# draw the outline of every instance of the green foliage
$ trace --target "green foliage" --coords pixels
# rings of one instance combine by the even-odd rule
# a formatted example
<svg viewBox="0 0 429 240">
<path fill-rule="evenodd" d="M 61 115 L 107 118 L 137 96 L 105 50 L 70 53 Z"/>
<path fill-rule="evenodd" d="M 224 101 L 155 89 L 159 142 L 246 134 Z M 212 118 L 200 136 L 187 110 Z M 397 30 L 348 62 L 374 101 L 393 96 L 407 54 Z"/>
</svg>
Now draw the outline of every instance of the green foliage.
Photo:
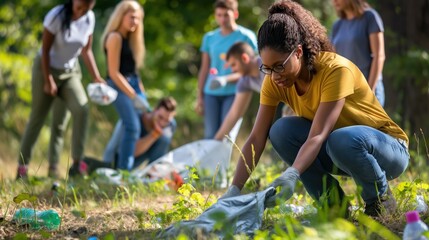
<svg viewBox="0 0 429 240">
<path fill-rule="evenodd" d="M 30 109 L 28 107 L 31 100 L 31 95 L 30 88 L 28 88 L 31 70 L 31 63 L 29 58 L 25 56 L 17 54 L 0 52 L 0 109 L 2 109 L 2 113 L 0 117 L 0 129 L 5 129 L 17 138 L 20 136 L 19 132 L 21 127 L 25 124 L 25 119 L 22 115 L 28 113 Z"/>
<path fill-rule="evenodd" d="M 16 0 L 12 1 L 3 1 L 0 5 L 0 49 L 5 49 L 9 52 L 24 54 L 28 57 L 34 56 L 40 45 L 40 38 L 43 27 L 42 22 L 44 16 L 52 5 L 52 0 L 39 1 L 25 0 Z M 32 14 L 28 14 L 30 8 Z"/>
<path fill-rule="evenodd" d="M 368 234 L 368 239 L 371 235 L 371 233 L 376 233 L 381 237 L 384 239 L 400 240 L 400 238 L 389 230 L 384 226 L 375 220 L 363 214 L 362 214 L 358 216 L 358 220 L 360 224 L 361 224 L 369 229 Z"/>
<path fill-rule="evenodd" d="M 147 51 L 146 64 L 145 68 L 141 70 L 140 74 L 147 91 L 150 103 L 154 105 L 159 98 L 165 95 L 171 95 L 177 99 L 179 103 L 178 114 L 176 118 L 178 125 L 178 130 L 175 135 L 173 146 L 177 146 L 201 138 L 203 134 L 202 118 L 194 112 L 194 103 L 196 98 L 197 78 L 198 69 L 200 64 L 200 54 L 199 50 L 203 34 L 216 28 L 214 17 L 213 0 L 207 0 L 199 1 L 139 0 L 145 10 L 144 26 L 145 30 L 145 43 Z M 13 133 L 15 139 L 19 140 L 24 128 L 30 110 L 28 104 L 31 100 L 31 89 L 30 85 L 31 62 L 41 43 L 40 39 L 43 28 L 42 23 L 44 15 L 55 5 L 62 4 L 63 0 L 49 0 L 41 1 L 19 0 L 15 1 L 7 0 L 0 7 L 0 46 L 7 51 L 0 62 L 1 67 L 0 98 L 9 100 L 0 102 L 3 106 L 8 101 L 9 107 L 0 106 L 7 113 L 1 117 L 0 128 Z M 267 0 L 240 1 L 238 23 L 256 32 L 267 16 L 267 9 L 273 1 Z M 94 9 L 97 21 L 94 36 L 94 53 L 101 73 L 105 77 L 106 70 L 104 53 L 100 44 L 100 37 L 106 22 L 117 2 L 113 0 L 98 1 Z M 91 106 L 91 114 L 93 121 L 90 126 L 89 142 L 96 141 L 91 137 L 100 132 L 109 132 L 111 127 L 101 124 L 106 121 L 112 124 L 118 117 L 113 107 L 99 107 Z M 331 5 L 328 0 L 317 1 L 313 0 L 301 1 L 304 6 L 313 10 L 314 15 L 328 24 L 335 18 L 332 12 Z M 108 136 L 97 140 L 94 152 L 101 152 L 103 143 L 99 143 L 100 140 L 107 141 Z M 84 77 L 83 81 L 85 86 L 89 81 L 87 69 L 83 67 Z M 31 15 L 27 16 L 27 9 L 31 9 Z"/>
<path fill-rule="evenodd" d="M 193 111 L 196 94 L 197 75 L 200 62 L 199 48 L 203 34 L 216 27 L 213 15 L 212 0 L 191 1 L 171 0 L 139 0 L 145 10 L 145 40 L 147 51 L 146 66 L 140 73 L 152 106 L 162 95 L 172 95 L 179 101 L 179 109 L 177 119 L 179 126 L 173 145 L 177 146 L 202 137 L 202 119 Z M 8 0 L 0 2 L 0 49 L 6 50 L 0 53 L 0 129 L 12 135 L 13 139 L 18 140 L 23 130 L 30 111 L 31 93 L 31 66 L 33 58 L 40 47 L 43 16 L 55 5 L 64 2 L 61 0 Z M 161 193 L 167 197 L 173 194 L 165 189 L 166 181 L 160 181 L 149 184 L 130 184 L 120 187 L 114 187 L 97 183 L 90 178 L 63 184 L 55 195 L 48 202 L 45 198 L 51 183 L 45 179 L 30 178 L 29 187 L 18 183 L 2 183 L 0 197 L 2 203 L 14 201 L 19 204 L 26 204 L 25 199 L 32 204 L 43 203 L 50 207 L 58 201 L 61 207 L 80 219 L 86 218 L 92 205 L 98 207 L 104 200 L 113 207 L 121 207 L 134 208 L 139 201 Z M 396 239 L 396 235 L 372 220 L 364 217 L 358 217 L 360 228 L 343 219 L 334 218 L 321 208 L 315 213 L 310 211 L 312 201 L 308 194 L 302 194 L 303 186 L 299 183 L 297 190 L 290 202 L 299 205 L 309 206 L 303 215 L 296 214 L 285 206 L 266 211 L 263 228 L 255 233 L 254 239 L 364 239 L 375 233 L 383 238 Z M 412 113 L 411 108 L 415 102 L 426 102 L 429 78 L 428 51 L 414 47 L 402 55 L 390 55 L 387 59 L 384 72 L 386 79 L 392 79 L 391 86 L 398 93 L 394 109 L 388 109 L 395 120 L 399 121 L 401 126 L 408 126 L 407 130 L 412 136 L 417 128 L 427 129 L 427 122 L 424 118 L 419 122 L 410 122 Z M 140 229 L 159 229 L 176 221 L 195 218 L 216 201 L 216 197 L 210 194 L 199 192 L 195 186 L 199 185 L 198 173 L 191 171 L 189 182 L 185 184 L 179 189 L 172 207 L 163 210 L 151 209 L 144 211 L 137 209 L 133 211 Z M 91 106 L 92 123 L 91 127 L 90 150 L 95 152 L 96 143 L 103 147 L 113 122 L 117 119 L 117 114 L 112 107 Z M 422 195 L 425 201 L 429 201 L 428 185 L 419 179 L 411 182 L 400 182 L 397 187 L 392 189 L 398 201 L 401 213 L 414 208 L 416 195 Z M 240 16 L 237 23 L 256 31 L 265 19 L 271 0 L 249 0 L 240 2 Z M 98 1 L 94 10 L 97 18 L 93 48 L 100 71 L 104 77 L 106 72 L 105 59 L 99 40 L 105 24 L 117 0 Z M 269 166 L 259 165 L 245 189 L 256 191 L 270 183 L 281 170 L 281 164 L 275 163 Z M 301 0 L 300 2 L 311 11 L 329 29 L 336 16 L 329 0 Z M 418 145 L 418 150 L 410 150 L 412 174 L 421 174 L 420 179 L 427 179 L 427 148 L 424 135 L 422 140 L 410 139 Z M 387 37 L 398 40 L 387 44 L 408 45 L 407 39 L 402 39 L 386 28 Z M 222 223 L 222 216 L 213 216 L 218 222 L 216 227 L 224 232 L 229 230 Z M 27 233 L 17 233 L 13 239 L 28 239 Z M 88 83 L 86 68 L 82 68 L 84 72 L 84 86 Z M 416 101 L 410 101 L 410 93 L 419 95 Z M 1 205 L 5 217 L 9 209 L 8 205 Z M 103 239 L 113 239 L 116 235 L 109 233 Z M 180 235 L 177 239 L 190 239 L 185 235 Z M 57 195 L 65 197 L 59 200 Z M 9 150 L 17 153 L 16 149 Z"/>
<path fill-rule="evenodd" d="M 416 209 L 417 205 L 417 200 L 416 200 L 418 195 L 422 196 L 425 202 L 429 202 L 429 184 L 425 182 L 424 183 L 421 179 L 417 179 L 411 182 L 400 182 L 394 190 L 395 196 L 397 196 L 398 202 L 398 207 L 405 212 Z"/>
<path fill-rule="evenodd" d="M 20 194 L 13 198 L 13 201 L 18 204 L 25 200 L 29 201 L 30 203 L 34 204 L 36 203 L 38 199 L 37 196 L 26 193 L 20 193 Z"/>
<path fill-rule="evenodd" d="M 310 10 L 313 15 L 327 28 L 328 33 L 331 31 L 331 27 L 333 23 L 337 18 L 335 11 L 333 7 L 332 2 L 331 0 L 302 0 L 300 1 L 299 1 L 305 8 Z"/>
<path fill-rule="evenodd" d="M 406 52 L 405 55 L 397 56 L 392 57 L 385 65 L 385 75 L 393 80 L 394 86 L 398 88 L 404 87 L 409 84 L 413 85 L 422 93 L 428 93 L 429 65 L 429 53 L 422 49 L 417 49 L 413 48 Z M 399 92 L 400 96 L 400 100 L 405 99 L 403 95 L 407 92 Z"/>
<path fill-rule="evenodd" d="M 24 233 L 17 233 L 13 238 L 13 240 L 27 240 L 28 238 L 26 234 Z"/>
<path fill-rule="evenodd" d="M 115 240 L 115 237 L 113 233 L 109 233 L 105 236 L 104 236 L 103 240 Z"/>
<path fill-rule="evenodd" d="M 217 200 L 212 194 L 205 198 L 200 192 L 199 193 L 196 189 L 191 183 L 197 181 L 199 178 L 195 171 L 195 169 L 191 169 L 190 178 L 188 183 L 184 183 L 177 191 L 179 195 L 177 196 L 172 208 L 160 213 L 156 213 L 150 210 L 149 213 L 152 217 L 150 221 L 158 227 L 160 223 L 163 224 L 169 224 L 182 220 L 188 220 L 196 217 L 201 214 L 204 210 L 213 204 Z"/>
<path fill-rule="evenodd" d="M 69 222 L 72 217 L 73 222 L 80 221 L 93 228 L 91 219 L 103 220 L 102 214 L 111 216 L 114 210 L 111 206 L 107 211 L 100 207 L 104 201 L 110 206 L 116 205 L 115 209 L 120 209 L 118 213 L 120 217 L 131 211 L 139 230 L 151 229 L 160 230 L 169 225 L 184 220 L 194 219 L 210 206 L 216 202 L 216 197 L 210 193 L 198 192 L 195 187 L 198 183 L 198 176 L 195 171 L 177 193 L 165 191 L 165 182 L 162 184 L 154 183 L 144 186 L 137 184 L 118 187 L 114 187 L 107 185 L 93 185 L 91 177 L 80 181 L 71 180 L 69 184 L 60 183 L 59 193 L 68 195 L 61 203 L 63 222 Z M 323 209 L 312 207 L 313 201 L 308 196 L 295 194 L 293 199 L 282 205 L 265 211 L 262 228 L 256 231 L 252 239 L 372 239 L 376 236 L 385 239 L 398 239 L 398 231 L 404 227 L 403 213 L 415 208 L 415 197 L 421 194 L 428 203 L 429 191 L 429 184 L 417 179 L 411 182 L 399 182 L 392 190 L 399 204 L 398 215 L 390 216 L 383 220 L 382 224 L 362 214 L 362 210 L 358 209 L 353 215 L 359 223 L 358 225 L 351 219 L 340 218 L 336 215 L 327 216 Z M 38 208 L 51 208 L 55 205 L 48 204 L 46 190 L 50 188 L 52 182 L 45 180 L 43 185 L 33 185 L 29 183 L 23 187 L 21 182 L 2 183 L 1 203 L 11 201 L 10 193 L 16 195 L 15 201 L 25 204 L 25 200 L 37 198 Z M 152 193 L 162 193 L 163 198 L 173 196 L 175 200 L 171 207 L 141 209 L 133 204 L 142 201 L 148 201 Z M 216 214 L 211 216 L 216 221 L 215 228 L 223 233 L 227 239 L 249 239 L 249 236 L 233 234 L 232 226 L 224 224 L 225 214 Z M 49 233 L 45 232 L 31 232 L 31 236 L 25 231 L 14 236 L 27 237 L 43 236 L 57 238 L 60 231 L 68 231 L 64 228 Z M 128 237 L 133 238 L 132 235 L 119 235 L 121 231 L 108 230 L 109 234 L 105 235 L 104 239 Z M 303 207 L 303 211 L 298 212 L 292 207 L 291 202 L 298 206 Z M 190 236 L 182 234 L 178 239 L 190 239 Z M 19 193 L 25 189 L 33 194 Z M 9 221 L 2 222 L 2 226 L 7 226 Z M 425 221 L 427 214 L 423 214 L 421 218 Z M 393 225 L 396 232 L 389 230 Z M 273 169 L 271 165 L 263 169 Z M 142 239 L 143 235 L 139 235 L 138 239 Z M 148 192 L 150 188 L 155 192 Z"/>
</svg>

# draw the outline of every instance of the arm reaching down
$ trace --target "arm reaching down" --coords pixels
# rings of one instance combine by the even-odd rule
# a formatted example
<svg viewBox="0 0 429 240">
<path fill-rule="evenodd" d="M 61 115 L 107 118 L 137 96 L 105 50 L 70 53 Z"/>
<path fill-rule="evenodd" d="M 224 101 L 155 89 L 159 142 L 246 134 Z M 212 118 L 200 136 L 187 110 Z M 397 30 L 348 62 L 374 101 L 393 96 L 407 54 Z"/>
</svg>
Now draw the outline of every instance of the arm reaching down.
<svg viewBox="0 0 429 240">
<path fill-rule="evenodd" d="M 231 130 L 235 125 L 237 122 L 244 114 L 246 112 L 251 101 L 252 95 L 253 95 L 251 91 L 247 91 L 249 92 L 240 92 L 236 94 L 234 101 L 228 113 L 221 126 L 215 135 L 214 139 L 218 140 L 222 140 Z"/>
</svg>

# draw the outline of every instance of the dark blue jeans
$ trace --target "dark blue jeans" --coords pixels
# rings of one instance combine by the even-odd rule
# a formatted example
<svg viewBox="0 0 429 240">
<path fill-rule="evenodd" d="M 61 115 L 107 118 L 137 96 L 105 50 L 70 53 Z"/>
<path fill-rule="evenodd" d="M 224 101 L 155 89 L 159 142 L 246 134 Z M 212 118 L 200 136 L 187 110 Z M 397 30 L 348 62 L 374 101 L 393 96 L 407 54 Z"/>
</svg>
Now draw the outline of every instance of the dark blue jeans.
<svg viewBox="0 0 429 240">
<path fill-rule="evenodd" d="M 130 168 L 132 169 L 136 168 L 140 165 L 147 160 L 151 163 L 167 153 L 173 136 L 173 132 L 176 127 L 176 123 L 174 119 L 171 123 L 172 126 L 164 129 L 163 133 L 152 145 L 146 152 L 140 155 L 135 157 L 134 165 Z M 119 120 L 116 125 L 114 131 L 104 152 L 103 159 L 106 162 L 114 162 L 117 160 L 117 156 L 119 156 L 119 148 L 121 140 L 124 134 L 124 127 L 121 120 Z"/>
<path fill-rule="evenodd" d="M 117 87 L 111 79 L 107 80 L 108 85 L 118 91 L 117 99 L 113 103 L 119 115 L 121 120 L 124 127 L 124 133 L 119 144 L 119 155 L 117 169 L 131 170 L 134 164 L 134 154 L 136 142 L 138 139 L 141 128 L 140 119 L 140 114 L 134 107 L 132 100 Z M 140 79 L 134 75 L 127 77 L 128 82 L 131 86 L 135 90 L 137 94 L 144 96 L 139 87 L 139 83 Z"/>
<path fill-rule="evenodd" d="M 208 139 L 212 139 L 222 124 L 222 123 L 230 109 L 235 97 L 235 93 L 234 95 L 222 96 L 205 95 L 204 98 L 204 138 Z"/>
<path fill-rule="evenodd" d="M 332 188 L 337 188 L 341 194 L 343 194 L 338 182 L 332 175 L 342 175 L 351 176 L 354 180 L 356 184 L 362 187 L 362 191 L 361 195 L 364 201 L 368 204 L 372 203 L 378 199 L 378 196 L 386 192 L 388 188 L 388 181 L 396 178 L 405 171 L 409 161 L 409 155 L 407 147 L 399 140 L 376 129 L 367 126 L 359 125 L 341 128 L 334 130 L 323 144 L 321 149 L 317 157 L 307 170 L 301 174 L 300 178 L 309 194 L 315 199 L 319 200 L 323 193 Z M 285 117 L 276 121 L 271 128 L 269 135 L 273 146 L 283 160 L 292 165 L 301 147 L 307 139 L 311 126 L 312 122 L 306 119 L 299 117 Z"/>
<path fill-rule="evenodd" d="M 170 123 L 173 125 L 172 127 L 164 128 L 162 134 L 152 145 L 146 152 L 136 157 L 135 162 L 133 168 L 137 168 L 140 165 L 145 161 L 147 160 L 149 164 L 154 161 L 161 157 L 167 153 L 169 149 L 173 135 L 173 131 L 172 130 L 176 128 L 176 121 L 174 120 Z"/>
<path fill-rule="evenodd" d="M 383 108 L 385 104 L 385 93 L 383 81 L 380 79 L 377 83 L 377 85 L 375 91 L 375 95 L 378 100 Z"/>
</svg>

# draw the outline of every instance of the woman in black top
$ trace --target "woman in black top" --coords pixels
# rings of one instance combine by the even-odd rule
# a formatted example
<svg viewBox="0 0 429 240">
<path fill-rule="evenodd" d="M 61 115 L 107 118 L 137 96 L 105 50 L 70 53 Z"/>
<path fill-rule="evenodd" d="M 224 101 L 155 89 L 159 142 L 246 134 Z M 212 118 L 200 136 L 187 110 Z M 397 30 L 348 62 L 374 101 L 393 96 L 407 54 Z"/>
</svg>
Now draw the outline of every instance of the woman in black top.
<svg viewBox="0 0 429 240">
<path fill-rule="evenodd" d="M 118 91 L 118 96 L 113 104 L 118 112 L 124 125 L 125 131 L 120 146 L 117 168 L 121 169 L 130 170 L 134 163 L 134 158 L 135 144 L 138 139 L 141 128 L 139 114 L 141 110 L 145 110 L 149 107 L 144 93 L 144 87 L 137 74 L 137 69 L 143 65 L 143 61 L 145 50 L 143 36 L 143 10 L 139 3 L 135 1 L 121 1 L 116 7 L 109 20 L 105 28 L 102 38 L 102 42 L 107 56 L 108 78 L 107 83 Z"/>
</svg>

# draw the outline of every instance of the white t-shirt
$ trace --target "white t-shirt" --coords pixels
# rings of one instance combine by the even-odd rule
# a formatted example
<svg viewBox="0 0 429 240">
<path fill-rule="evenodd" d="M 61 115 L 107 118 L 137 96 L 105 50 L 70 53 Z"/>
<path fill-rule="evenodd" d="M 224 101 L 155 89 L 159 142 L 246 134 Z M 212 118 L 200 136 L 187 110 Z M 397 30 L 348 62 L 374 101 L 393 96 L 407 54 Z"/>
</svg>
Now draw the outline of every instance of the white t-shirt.
<svg viewBox="0 0 429 240">
<path fill-rule="evenodd" d="M 50 55 L 50 66 L 56 69 L 70 69 L 74 67 L 83 47 L 87 45 L 89 37 L 93 34 L 95 23 L 95 17 L 92 10 L 89 11 L 84 15 L 70 23 L 70 29 L 63 32 L 62 27 L 63 12 L 59 16 L 58 13 L 62 10 L 63 6 L 62 4 L 51 9 L 45 17 L 43 24 L 45 29 L 54 35 L 54 41 L 50 50 L 49 57 Z"/>
</svg>

